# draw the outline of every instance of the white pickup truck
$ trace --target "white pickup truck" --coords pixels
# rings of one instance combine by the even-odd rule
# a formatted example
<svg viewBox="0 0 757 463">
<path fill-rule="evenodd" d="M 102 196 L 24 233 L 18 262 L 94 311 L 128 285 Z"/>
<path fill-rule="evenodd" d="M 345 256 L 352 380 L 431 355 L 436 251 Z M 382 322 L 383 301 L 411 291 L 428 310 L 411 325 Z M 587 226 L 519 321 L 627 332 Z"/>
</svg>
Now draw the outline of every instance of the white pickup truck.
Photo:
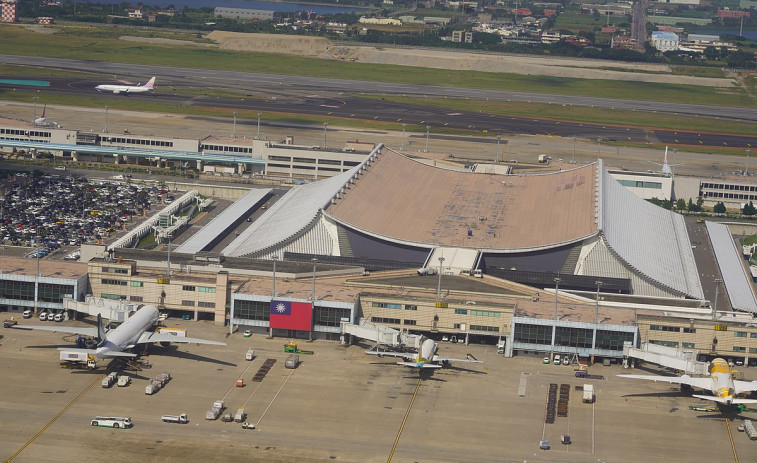
<svg viewBox="0 0 757 463">
<path fill-rule="evenodd" d="M 186 413 L 183 413 L 179 415 L 163 415 L 161 419 L 162 419 L 163 422 L 172 423 L 184 424 L 188 423 L 188 418 Z"/>
</svg>

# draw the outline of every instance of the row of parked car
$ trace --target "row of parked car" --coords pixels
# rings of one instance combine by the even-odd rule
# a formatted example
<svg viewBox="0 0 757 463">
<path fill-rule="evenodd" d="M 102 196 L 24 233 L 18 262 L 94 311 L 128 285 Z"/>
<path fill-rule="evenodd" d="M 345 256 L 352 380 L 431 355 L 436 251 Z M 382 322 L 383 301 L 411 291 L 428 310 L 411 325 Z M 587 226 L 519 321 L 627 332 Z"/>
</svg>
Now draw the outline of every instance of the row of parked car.
<svg viewBox="0 0 757 463">
<path fill-rule="evenodd" d="M 40 254 L 32 253 L 28 257 L 42 257 L 64 245 L 76 246 L 88 242 L 96 242 L 121 227 L 136 215 L 140 215 L 153 204 L 161 202 L 163 198 L 158 196 L 157 187 L 152 188 L 118 182 L 99 181 L 91 182 L 83 177 L 47 175 L 37 171 L 30 174 L 24 173 L 0 172 L 0 186 L 6 193 L 0 197 L 0 238 L 6 245 L 29 246 L 36 242 Z"/>
<path fill-rule="evenodd" d="M 51 311 L 42 310 L 38 315 L 40 321 L 50 321 L 61 322 L 65 320 L 65 314 L 63 311 L 55 313 Z M 32 318 L 34 315 L 34 311 L 30 309 L 23 312 L 23 317 L 26 319 Z"/>
</svg>

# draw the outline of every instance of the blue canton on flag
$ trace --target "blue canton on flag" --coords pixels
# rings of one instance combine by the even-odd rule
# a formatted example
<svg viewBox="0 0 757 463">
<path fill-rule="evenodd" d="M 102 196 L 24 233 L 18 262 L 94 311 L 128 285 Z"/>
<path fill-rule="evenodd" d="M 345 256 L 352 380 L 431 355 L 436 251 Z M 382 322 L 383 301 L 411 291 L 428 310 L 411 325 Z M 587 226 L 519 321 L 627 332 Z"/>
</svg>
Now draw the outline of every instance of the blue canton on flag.
<svg viewBox="0 0 757 463">
<path fill-rule="evenodd" d="M 273 301 L 271 305 L 271 314 L 288 316 L 291 315 L 291 302 L 283 301 Z"/>
</svg>

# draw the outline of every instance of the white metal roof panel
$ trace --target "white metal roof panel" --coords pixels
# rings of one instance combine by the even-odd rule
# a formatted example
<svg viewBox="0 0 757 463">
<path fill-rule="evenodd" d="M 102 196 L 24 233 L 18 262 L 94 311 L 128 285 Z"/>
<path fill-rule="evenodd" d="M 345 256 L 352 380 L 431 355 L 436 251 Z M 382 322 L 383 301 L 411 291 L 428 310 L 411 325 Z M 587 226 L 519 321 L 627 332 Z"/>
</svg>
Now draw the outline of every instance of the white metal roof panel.
<svg viewBox="0 0 757 463">
<path fill-rule="evenodd" d="M 757 302 L 752 284 L 740 252 L 735 243 L 727 226 L 716 222 L 707 221 L 706 226 L 708 233 L 723 280 L 724 285 L 733 309 L 750 312 L 757 313 Z"/>
<path fill-rule="evenodd" d="M 202 251 L 228 227 L 239 219 L 258 203 L 264 199 L 272 190 L 270 189 L 252 189 L 236 201 L 217 216 L 208 224 L 203 227 L 189 239 L 176 249 L 176 252 L 189 253 L 193 254 Z"/>
<path fill-rule="evenodd" d="M 618 183 L 601 165 L 602 172 L 601 191 L 601 217 L 602 231 L 608 246 L 623 261 L 640 273 L 681 294 L 693 298 L 704 299 L 703 292 L 685 223 L 682 216 L 652 204 L 638 197 Z"/>
</svg>

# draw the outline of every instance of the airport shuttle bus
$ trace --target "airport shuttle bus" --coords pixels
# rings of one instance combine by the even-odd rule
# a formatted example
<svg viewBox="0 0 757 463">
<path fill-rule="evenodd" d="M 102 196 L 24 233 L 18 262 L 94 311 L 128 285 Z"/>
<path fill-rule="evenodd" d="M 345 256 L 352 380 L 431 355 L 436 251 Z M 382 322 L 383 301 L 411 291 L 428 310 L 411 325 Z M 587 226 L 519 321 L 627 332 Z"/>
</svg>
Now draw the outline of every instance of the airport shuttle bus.
<svg viewBox="0 0 757 463">
<path fill-rule="evenodd" d="M 91 422 L 92 426 L 106 427 L 119 428 L 130 428 L 133 424 L 130 417 L 101 417 L 99 416 L 94 418 Z"/>
</svg>

